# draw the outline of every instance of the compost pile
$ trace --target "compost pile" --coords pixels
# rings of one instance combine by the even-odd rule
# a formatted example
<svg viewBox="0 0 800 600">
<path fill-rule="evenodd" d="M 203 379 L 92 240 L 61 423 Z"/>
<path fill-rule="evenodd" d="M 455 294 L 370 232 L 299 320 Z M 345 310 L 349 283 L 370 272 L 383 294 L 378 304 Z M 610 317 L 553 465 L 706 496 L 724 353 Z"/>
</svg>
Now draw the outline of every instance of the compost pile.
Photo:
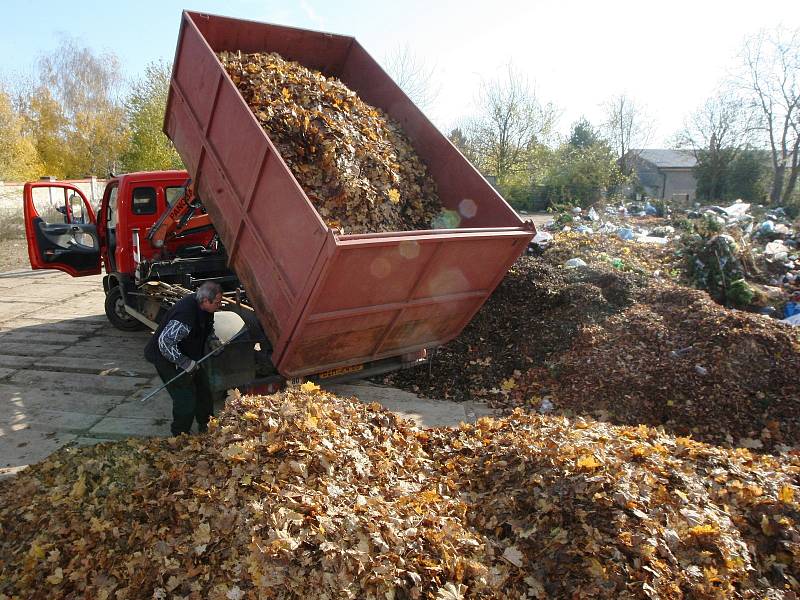
<svg viewBox="0 0 800 600">
<path fill-rule="evenodd" d="M 705 293 L 664 283 L 651 285 L 636 304 L 598 324 L 582 327 L 570 349 L 547 366 L 532 370 L 517 378 L 501 403 L 507 408 L 517 405 L 539 409 L 545 397 L 557 410 L 594 415 L 618 423 L 663 425 L 673 432 L 724 445 L 737 445 L 774 452 L 800 445 L 800 418 L 796 407 L 800 392 L 800 337 L 795 329 L 765 317 L 721 308 Z"/>
<path fill-rule="evenodd" d="M 778 452 L 800 445 L 800 420 L 795 406 L 800 395 L 800 331 L 765 317 L 720 307 L 705 294 L 652 276 L 652 272 L 670 264 L 669 258 L 644 245 L 628 244 L 613 254 L 627 257 L 628 271 L 615 268 L 596 252 L 596 243 L 576 235 L 557 236 L 553 245 L 539 258 L 521 257 L 460 337 L 437 351 L 429 368 L 406 371 L 386 378 L 389 383 L 432 398 L 459 400 L 482 399 L 504 414 L 516 408 L 569 415 L 582 414 L 619 424 L 663 425 L 673 433 L 723 445 L 748 447 L 759 451 Z M 582 256 L 590 265 L 572 270 L 562 266 L 565 257 Z"/>
<path fill-rule="evenodd" d="M 451 430 L 417 430 L 381 408 L 327 395 L 310 385 L 272 397 L 233 397 L 208 436 L 125 442 L 63 450 L 0 485 L 0 598 L 207 598 L 213 600 L 276 598 L 575 598 L 791 598 L 799 586 L 800 536 L 797 531 L 798 457 L 780 459 L 709 447 L 685 438 L 676 439 L 646 427 L 623 428 L 582 420 L 517 414 Z"/>
<path fill-rule="evenodd" d="M 347 233 L 361 233 L 429 229 L 441 209 L 435 184 L 398 124 L 392 121 L 381 111 L 367 104 L 341 82 L 272 53 L 221 52 L 218 57 L 259 122 L 275 144 L 294 175 L 326 223 Z"/>
<path fill-rule="evenodd" d="M 385 382 L 433 398 L 463 401 L 474 399 L 491 399 L 498 407 L 507 399 L 505 393 L 513 377 L 555 358 L 568 351 L 582 326 L 601 322 L 630 305 L 646 283 L 644 277 L 634 272 L 590 269 L 570 270 L 539 258 L 523 256 L 514 264 L 498 287 L 457 339 L 436 350 L 427 367 L 397 372 L 384 378 Z"/>
</svg>

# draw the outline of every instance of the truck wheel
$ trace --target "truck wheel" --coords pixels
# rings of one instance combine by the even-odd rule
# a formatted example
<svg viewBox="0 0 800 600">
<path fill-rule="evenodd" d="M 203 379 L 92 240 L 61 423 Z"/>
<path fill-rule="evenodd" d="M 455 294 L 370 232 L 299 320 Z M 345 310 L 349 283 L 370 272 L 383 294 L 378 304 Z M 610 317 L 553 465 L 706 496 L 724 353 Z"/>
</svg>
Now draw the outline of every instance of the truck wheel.
<svg viewBox="0 0 800 600">
<path fill-rule="evenodd" d="M 120 286 L 110 288 L 106 296 L 104 305 L 107 317 L 111 324 L 118 329 L 125 331 L 136 331 L 144 329 L 144 325 L 125 311 L 125 306 Z"/>
</svg>

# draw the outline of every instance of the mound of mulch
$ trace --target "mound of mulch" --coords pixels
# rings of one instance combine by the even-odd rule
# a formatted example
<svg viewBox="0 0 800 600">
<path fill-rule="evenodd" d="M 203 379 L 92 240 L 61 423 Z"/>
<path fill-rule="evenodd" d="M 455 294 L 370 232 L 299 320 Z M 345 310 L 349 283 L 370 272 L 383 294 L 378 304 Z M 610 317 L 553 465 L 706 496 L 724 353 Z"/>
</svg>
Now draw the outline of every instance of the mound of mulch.
<svg viewBox="0 0 800 600">
<path fill-rule="evenodd" d="M 713 443 L 777 451 L 800 445 L 800 337 L 796 329 L 762 316 L 722 308 L 701 292 L 664 283 L 649 287 L 637 303 L 597 325 L 583 327 L 571 347 L 548 366 L 529 371 L 516 379 L 517 386 L 498 403 L 507 410 L 518 404 L 538 409 L 545 397 L 560 411 L 599 416 L 615 423 L 661 425 L 678 434 L 691 436 Z"/>
<path fill-rule="evenodd" d="M 588 415 L 615 423 L 661 425 L 670 431 L 712 443 L 778 453 L 800 445 L 800 330 L 765 317 L 718 306 L 707 294 L 647 273 L 646 268 L 653 269 L 661 264 L 653 257 L 662 251 L 643 246 L 631 246 L 629 264 L 640 265 L 634 270 L 619 270 L 594 253 L 599 243 L 615 245 L 625 243 L 569 234 L 557 236 L 554 245 L 540 257 L 521 257 L 460 337 L 436 351 L 429 367 L 391 375 L 385 381 L 428 397 L 456 400 L 484 399 L 502 415 L 516 408 L 572 415 Z M 579 255 L 589 266 L 569 270 L 562 265 L 564 257 Z"/>
<path fill-rule="evenodd" d="M 519 372 L 532 368 L 568 350 L 582 326 L 600 322 L 631 304 L 644 283 L 642 276 L 618 271 L 568 270 L 534 257 L 525 256 L 518 260 L 492 295 L 457 339 L 436 350 L 428 366 L 389 375 L 381 381 L 433 398 L 461 401 L 494 396 L 503 381 Z"/>
</svg>

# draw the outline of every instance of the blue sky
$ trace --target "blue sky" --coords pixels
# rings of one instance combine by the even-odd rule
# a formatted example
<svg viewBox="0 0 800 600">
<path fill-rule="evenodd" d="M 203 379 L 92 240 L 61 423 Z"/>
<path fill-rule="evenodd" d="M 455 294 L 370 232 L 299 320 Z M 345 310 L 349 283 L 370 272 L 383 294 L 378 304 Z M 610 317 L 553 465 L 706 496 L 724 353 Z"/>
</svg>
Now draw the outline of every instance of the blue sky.
<svg viewBox="0 0 800 600">
<path fill-rule="evenodd" d="M 173 0 L 101 1 L 0 0 L 0 75 L 8 78 L 30 69 L 38 55 L 54 50 L 63 33 L 98 51 L 114 51 L 122 61 L 127 77 L 137 77 L 149 61 L 173 57 L 182 8 L 352 35 L 379 61 L 406 44 L 436 72 L 440 88 L 436 101 L 425 112 L 442 129 L 448 129 L 474 110 L 474 99 L 481 81 L 498 76 L 510 62 L 530 79 L 541 99 L 555 103 L 561 110 L 560 128 L 563 132 L 582 115 L 599 124 L 604 100 L 623 91 L 645 105 L 657 121 L 658 129 L 652 145 L 660 144 L 679 128 L 685 115 L 705 101 L 732 65 L 743 39 L 763 27 L 800 27 L 800 5 L 796 0 L 724 1 L 706 0 L 660 2 L 625 0 L 495 0 L 491 2 L 414 0 L 384 2 L 349 0 L 242 0 L 177 2 Z"/>
</svg>

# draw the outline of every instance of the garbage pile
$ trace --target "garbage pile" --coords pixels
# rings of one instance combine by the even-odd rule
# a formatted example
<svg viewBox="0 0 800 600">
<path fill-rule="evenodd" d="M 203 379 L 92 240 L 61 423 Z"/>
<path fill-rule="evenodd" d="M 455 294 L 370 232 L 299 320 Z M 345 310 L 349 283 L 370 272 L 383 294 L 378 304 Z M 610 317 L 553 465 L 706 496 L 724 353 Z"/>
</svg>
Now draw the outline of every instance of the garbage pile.
<svg viewBox="0 0 800 600">
<path fill-rule="evenodd" d="M 382 111 L 367 104 L 341 82 L 272 53 L 220 52 L 218 57 L 259 122 L 275 144 L 294 175 L 326 223 L 347 233 L 361 233 L 429 229 L 441 211 L 435 184 L 398 124 L 390 120 Z"/>
<path fill-rule="evenodd" d="M 518 414 L 455 429 L 419 430 L 377 406 L 334 397 L 309 385 L 272 397 L 233 397 L 208 436 L 129 441 L 61 451 L 0 485 L 0 598 L 206 598 L 213 600 L 269 598 L 397 598 L 449 600 L 472 598 L 791 598 L 798 590 L 798 457 L 756 457 L 745 451 L 725 451 L 644 427 L 618 428 L 592 421 Z"/>
<path fill-rule="evenodd" d="M 676 230 L 665 218 L 658 216 L 655 208 L 648 203 L 642 211 L 639 206 L 607 206 L 600 208 L 590 207 L 587 212 L 579 207 L 574 207 L 568 212 L 558 215 L 548 226 L 549 231 L 538 240 L 534 239 L 533 243 L 545 249 L 552 240 L 552 232 L 572 232 L 585 235 L 595 235 L 608 236 L 625 241 L 634 241 L 647 244 L 666 245 L 676 237 Z"/>
<path fill-rule="evenodd" d="M 594 238 L 617 239 L 632 243 L 627 247 L 639 255 L 638 242 L 663 247 L 662 258 L 669 263 L 672 277 L 699 289 L 706 290 L 718 303 L 783 318 L 800 314 L 800 305 L 796 313 L 788 303 L 796 301 L 791 295 L 800 291 L 800 232 L 794 225 L 783 208 L 767 210 L 739 201 L 727 206 L 708 206 L 689 211 L 678 211 L 670 216 L 668 208 L 643 205 L 592 207 L 587 211 L 577 208 L 559 215 L 532 245 L 532 254 L 538 255 L 552 245 L 554 232 L 578 234 Z M 615 267 L 619 268 L 625 262 L 617 255 Z M 800 324 L 798 317 L 785 321 L 791 324 Z M 664 270 L 650 272 L 663 277 Z M 667 260 L 668 254 L 680 260 Z M 566 261 L 576 257 L 565 257 Z"/>
</svg>

